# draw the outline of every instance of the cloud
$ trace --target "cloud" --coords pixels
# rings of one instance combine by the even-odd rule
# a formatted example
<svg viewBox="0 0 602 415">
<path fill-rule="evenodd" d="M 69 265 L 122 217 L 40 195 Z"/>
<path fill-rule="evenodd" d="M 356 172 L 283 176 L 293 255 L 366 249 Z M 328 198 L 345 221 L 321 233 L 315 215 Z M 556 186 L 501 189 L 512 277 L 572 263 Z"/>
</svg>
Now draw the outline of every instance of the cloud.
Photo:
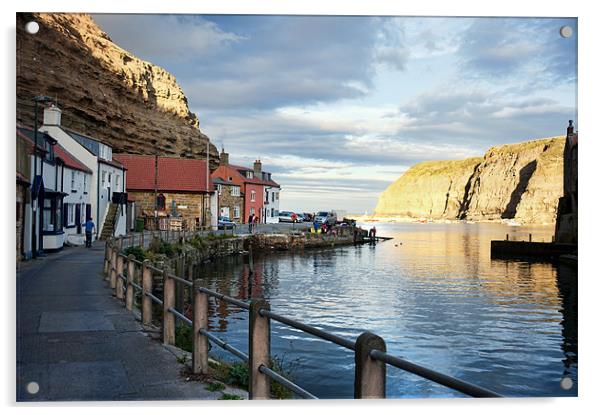
<svg viewBox="0 0 602 415">
<path fill-rule="evenodd" d="M 180 62 L 186 62 L 214 55 L 216 51 L 242 41 L 245 37 L 229 32 L 223 31 L 214 23 L 195 16 L 179 15 L 133 15 L 111 14 L 94 14 L 93 18 L 109 36 L 114 41 L 121 46 L 133 52 L 141 58 L 155 62 L 166 62 L 176 60 Z"/>
<path fill-rule="evenodd" d="M 545 88 L 558 83 L 571 83 L 576 81 L 576 56 L 577 34 L 576 19 L 476 18 L 464 33 L 459 45 L 458 52 L 461 73 L 468 77 L 472 76 L 492 82 L 496 82 L 501 79 L 512 79 L 512 84 L 521 83 L 523 88 Z M 559 28 L 564 25 L 572 26 L 575 34 L 572 38 L 564 39 L 559 34 Z"/>
</svg>

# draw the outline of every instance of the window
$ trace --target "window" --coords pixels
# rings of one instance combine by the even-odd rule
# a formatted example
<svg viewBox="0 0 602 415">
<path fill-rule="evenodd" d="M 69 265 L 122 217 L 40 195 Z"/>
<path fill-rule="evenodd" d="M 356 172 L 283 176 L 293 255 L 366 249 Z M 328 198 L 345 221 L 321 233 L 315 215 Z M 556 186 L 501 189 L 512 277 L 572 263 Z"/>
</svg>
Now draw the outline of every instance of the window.
<svg viewBox="0 0 602 415">
<path fill-rule="evenodd" d="M 222 193 L 222 186 L 223 185 L 219 184 L 217 186 L 218 195 L 221 195 Z"/>
<path fill-rule="evenodd" d="M 236 219 L 240 218 L 240 207 L 237 205 L 233 207 L 233 218 Z"/>
<path fill-rule="evenodd" d="M 266 204 L 269 203 L 269 192 L 266 188 L 265 195 L 265 202 Z"/>
<path fill-rule="evenodd" d="M 253 172 L 251 171 L 247 171 L 246 176 L 246 177 L 250 179 L 253 178 Z"/>
<path fill-rule="evenodd" d="M 273 208 L 271 208 L 271 217 L 274 217 L 275 215 L 275 209 Z"/>
<path fill-rule="evenodd" d="M 255 208 L 251 207 L 253 208 L 250 208 L 250 214 L 253 214 L 254 216 L 255 212 Z"/>
<path fill-rule="evenodd" d="M 87 194 L 87 175 L 85 172 L 83 175 L 83 193 L 86 194 Z"/>
<path fill-rule="evenodd" d="M 277 192 L 275 192 L 276 198 L 276 200 L 279 200 L 279 193 Z"/>
<path fill-rule="evenodd" d="M 159 194 L 156 201 L 157 209 L 158 210 L 164 211 L 165 209 L 166 199 L 164 195 L 163 194 Z"/>
<path fill-rule="evenodd" d="M 101 176 L 101 187 L 105 187 L 106 181 L 106 171 L 102 171 Z"/>
<path fill-rule="evenodd" d="M 275 200 L 275 194 L 277 193 L 273 192 L 272 193 L 272 202 L 276 201 Z"/>
<path fill-rule="evenodd" d="M 70 226 L 75 224 L 75 204 L 64 204 L 65 208 L 67 212 L 67 221 L 66 226 Z"/>
<path fill-rule="evenodd" d="M 240 196 L 240 187 L 236 186 L 232 186 L 234 187 L 231 187 L 231 195 L 234 196 Z"/>
<path fill-rule="evenodd" d="M 75 181 L 76 172 L 73 170 L 71 170 L 71 189 L 72 191 L 76 191 L 76 179 Z"/>
<path fill-rule="evenodd" d="M 119 191 L 120 189 L 120 175 L 116 175 L 115 182 L 116 190 Z"/>
<path fill-rule="evenodd" d="M 255 190 L 252 190 L 251 193 L 251 202 L 255 202 L 256 198 L 255 197 L 256 193 Z"/>
<path fill-rule="evenodd" d="M 43 231 L 59 231 L 63 228 L 62 221 L 62 199 L 56 198 L 45 198 L 43 206 Z"/>
<path fill-rule="evenodd" d="M 112 175 L 110 172 L 108 175 L 108 183 L 110 186 L 111 182 Z"/>
</svg>

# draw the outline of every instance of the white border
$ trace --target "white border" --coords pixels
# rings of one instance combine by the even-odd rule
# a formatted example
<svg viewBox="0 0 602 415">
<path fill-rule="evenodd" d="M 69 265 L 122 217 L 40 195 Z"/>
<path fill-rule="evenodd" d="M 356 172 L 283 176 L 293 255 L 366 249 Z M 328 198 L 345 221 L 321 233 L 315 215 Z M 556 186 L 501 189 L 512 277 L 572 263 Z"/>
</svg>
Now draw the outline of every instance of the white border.
<svg viewBox="0 0 602 415">
<path fill-rule="evenodd" d="M 2 5 L 2 55 L 3 109 L 1 113 L 5 144 L 2 153 L 2 189 L 6 190 L 5 203 L 0 204 L 0 216 L 6 226 L 2 241 L 4 296 L 1 309 L 5 330 L 2 351 L 4 373 L 0 377 L 3 402 L 11 412 L 30 413 L 39 410 L 52 414 L 81 413 L 83 407 L 86 413 L 131 412 L 136 410 L 132 407 L 144 406 L 144 414 L 164 413 L 168 407 L 178 408 L 183 413 L 202 410 L 253 413 L 305 413 L 309 411 L 336 411 L 340 406 L 343 411 L 363 412 L 372 409 L 387 413 L 442 412 L 468 414 L 474 413 L 503 414 L 524 410 L 559 414 L 593 412 L 594 407 L 601 407 L 598 389 L 600 368 L 599 326 L 597 304 L 602 288 L 600 284 L 601 273 L 593 260 L 600 255 L 596 235 L 601 229 L 598 221 L 602 175 L 598 168 L 602 153 L 599 109 L 601 105 L 599 42 L 602 37 L 600 15 L 587 1 L 560 1 L 528 2 L 524 0 L 505 0 L 492 4 L 486 1 L 462 0 L 444 1 L 421 0 L 416 2 L 387 0 L 308 0 L 296 2 L 283 0 L 231 0 L 213 1 L 187 0 L 131 2 L 112 0 L 91 3 L 57 0 L 50 2 L 20 0 L 18 4 Z M 579 18 L 579 87 L 580 171 L 580 278 L 579 398 L 533 399 L 512 399 L 504 401 L 432 400 L 406 400 L 378 402 L 335 401 L 308 402 L 188 402 L 168 403 L 150 402 L 98 404 L 90 403 L 27 405 L 14 405 L 15 327 L 14 232 L 14 210 L 12 202 L 14 184 L 15 66 L 15 11 L 70 11 L 136 13 L 310 14 L 498 16 L 558 16 Z"/>
</svg>

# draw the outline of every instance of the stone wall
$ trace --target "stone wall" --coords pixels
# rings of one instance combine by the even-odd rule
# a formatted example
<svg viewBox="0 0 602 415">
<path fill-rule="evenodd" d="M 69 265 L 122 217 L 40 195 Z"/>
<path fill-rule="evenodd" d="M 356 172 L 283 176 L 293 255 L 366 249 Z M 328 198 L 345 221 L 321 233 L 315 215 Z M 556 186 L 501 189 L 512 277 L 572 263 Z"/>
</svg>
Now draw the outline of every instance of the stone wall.
<svg viewBox="0 0 602 415">
<path fill-rule="evenodd" d="M 196 193 L 174 193 L 158 192 L 157 195 L 165 195 L 165 210 L 158 213 L 161 218 L 172 214 L 172 202 L 175 201 L 177 206 L 186 206 L 186 209 L 178 208 L 177 213 L 189 224 L 195 224 L 205 219 L 203 226 L 209 226 L 210 216 L 206 211 L 204 217 L 202 213 L 203 199 L 206 199 L 206 206 L 209 207 L 209 196 Z M 142 192 L 136 191 L 128 191 L 129 198 L 135 199 L 136 205 L 136 217 L 153 217 L 155 206 L 155 195 L 154 191 L 146 191 Z"/>
<path fill-rule="evenodd" d="M 233 186 L 221 185 L 222 190 L 219 196 L 219 208 L 228 207 L 230 211 L 230 219 L 235 222 L 240 224 L 243 223 L 244 209 L 244 198 L 241 196 L 232 196 L 232 192 Z M 239 217 L 234 219 L 233 215 L 235 206 L 238 206 L 239 210 Z"/>
</svg>

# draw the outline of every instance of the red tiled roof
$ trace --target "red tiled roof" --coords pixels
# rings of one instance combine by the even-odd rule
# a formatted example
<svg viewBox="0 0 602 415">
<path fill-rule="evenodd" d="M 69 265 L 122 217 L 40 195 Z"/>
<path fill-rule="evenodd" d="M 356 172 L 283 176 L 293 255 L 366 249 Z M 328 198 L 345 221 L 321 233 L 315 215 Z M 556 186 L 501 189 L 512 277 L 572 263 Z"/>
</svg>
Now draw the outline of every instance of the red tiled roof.
<svg viewBox="0 0 602 415">
<path fill-rule="evenodd" d="M 166 191 L 199 192 L 214 191 L 213 183 L 209 180 L 209 189 L 207 189 L 206 171 L 206 160 L 180 158 L 174 157 L 158 157 L 157 191 Z M 113 158 L 121 163 L 126 167 L 128 171 L 126 184 L 127 190 L 154 190 L 155 186 L 155 156 L 151 155 L 119 154 L 113 154 Z"/>
<path fill-rule="evenodd" d="M 255 177 L 251 178 L 247 178 L 246 175 L 241 174 L 237 171 L 241 170 L 248 171 L 253 171 L 253 169 L 242 166 L 235 165 L 229 164 L 229 165 L 225 167 L 228 167 L 235 170 L 244 180 L 247 183 L 259 184 L 267 186 L 272 186 L 279 187 L 279 184 L 275 182 L 272 180 L 263 180 Z"/>
<path fill-rule="evenodd" d="M 59 157 L 64 163 L 67 167 L 89 173 L 91 174 L 93 172 L 88 168 L 65 149 L 59 144 L 56 144 L 54 148 L 55 153 L 56 157 Z"/>
</svg>

